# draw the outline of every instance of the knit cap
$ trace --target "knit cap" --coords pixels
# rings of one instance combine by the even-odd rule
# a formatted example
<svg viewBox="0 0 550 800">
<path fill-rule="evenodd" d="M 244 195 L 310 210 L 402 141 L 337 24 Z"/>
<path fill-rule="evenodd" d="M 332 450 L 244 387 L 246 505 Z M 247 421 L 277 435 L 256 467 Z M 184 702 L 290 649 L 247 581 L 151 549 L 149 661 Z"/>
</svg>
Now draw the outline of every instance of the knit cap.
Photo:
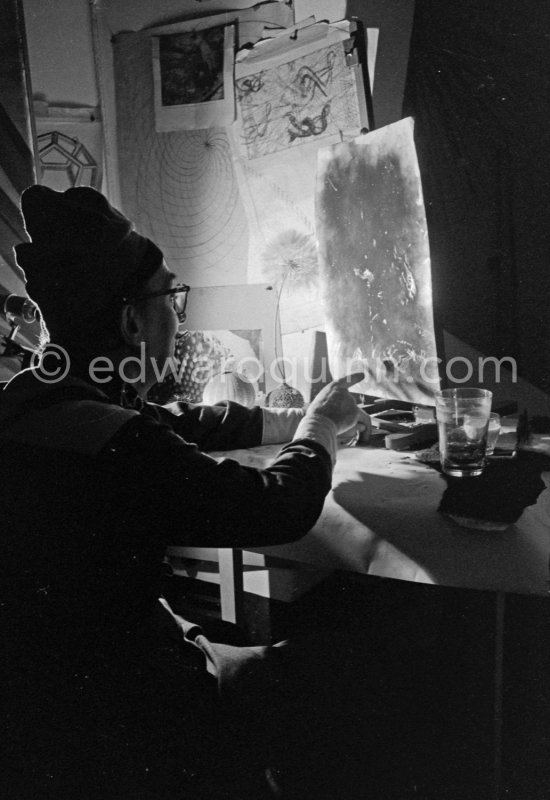
<svg viewBox="0 0 550 800">
<path fill-rule="evenodd" d="M 17 262 L 24 272 L 27 292 L 40 308 L 44 320 L 50 332 L 71 330 L 76 325 L 85 325 L 87 320 L 97 319 L 98 313 L 113 308 L 141 282 L 146 281 L 162 264 L 163 254 L 153 242 L 134 231 L 132 223 L 99 192 L 89 187 L 75 187 L 60 193 L 45 186 L 33 185 L 24 191 L 21 198 L 21 208 L 27 233 L 31 241 L 14 246 Z"/>
</svg>

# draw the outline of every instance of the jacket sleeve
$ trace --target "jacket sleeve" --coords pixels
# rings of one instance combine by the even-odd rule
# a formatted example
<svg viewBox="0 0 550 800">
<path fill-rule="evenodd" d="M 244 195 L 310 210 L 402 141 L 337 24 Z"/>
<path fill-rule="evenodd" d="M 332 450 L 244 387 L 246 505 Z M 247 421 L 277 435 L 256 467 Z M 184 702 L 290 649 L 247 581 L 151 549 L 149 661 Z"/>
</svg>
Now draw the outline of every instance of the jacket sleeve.
<svg viewBox="0 0 550 800">
<path fill-rule="evenodd" d="M 232 401 L 228 401 L 211 406 L 191 404 L 179 401 L 162 406 L 148 405 L 147 410 L 152 417 L 172 428 L 174 432 L 190 443 L 194 443 L 203 451 L 225 450 L 252 447 L 262 444 L 263 417 L 261 408 L 255 407 L 250 409 Z"/>
<path fill-rule="evenodd" d="M 208 451 L 244 448 L 265 444 L 282 443 L 291 441 L 304 414 L 304 409 L 286 409 L 254 407 L 250 409 L 232 401 L 228 401 L 211 406 L 195 405 L 178 401 L 164 406 L 148 405 L 156 418 L 171 426 L 175 432 L 187 441 L 198 445 L 201 450 Z"/>
<path fill-rule="evenodd" d="M 151 533 L 166 544 L 213 547 L 237 547 L 271 545 L 299 539 L 315 524 L 331 485 L 332 464 L 330 455 L 322 445 L 310 439 L 298 439 L 284 446 L 270 465 L 264 469 L 246 467 L 229 458 L 215 460 L 199 450 L 195 445 L 187 443 L 166 426 L 142 417 L 125 425 L 104 450 L 103 456 L 109 460 L 116 459 L 116 472 L 123 471 L 125 481 L 135 481 L 135 503 L 131 513 L 138 515 L 140 529 L 145 525 Z"/>
</svg>

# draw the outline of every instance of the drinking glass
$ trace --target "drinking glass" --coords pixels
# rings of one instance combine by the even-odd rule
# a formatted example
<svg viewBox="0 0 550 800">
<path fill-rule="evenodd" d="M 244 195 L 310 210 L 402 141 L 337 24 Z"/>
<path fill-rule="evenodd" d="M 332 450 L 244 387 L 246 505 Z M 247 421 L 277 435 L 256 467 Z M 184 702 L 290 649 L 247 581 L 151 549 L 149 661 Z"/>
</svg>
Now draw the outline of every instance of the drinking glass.
<svg viewBox="0 0 550 800">
<path fill-rule="evenodd" d="M 435 395 L 441 465 L 444 473 L 458 477 L 474 477 L 482 474 L 486 461 L 487 434 L 491 409 L 492 394 L 489 390 L 462 387 L 438 391 Z"/>
</svg>

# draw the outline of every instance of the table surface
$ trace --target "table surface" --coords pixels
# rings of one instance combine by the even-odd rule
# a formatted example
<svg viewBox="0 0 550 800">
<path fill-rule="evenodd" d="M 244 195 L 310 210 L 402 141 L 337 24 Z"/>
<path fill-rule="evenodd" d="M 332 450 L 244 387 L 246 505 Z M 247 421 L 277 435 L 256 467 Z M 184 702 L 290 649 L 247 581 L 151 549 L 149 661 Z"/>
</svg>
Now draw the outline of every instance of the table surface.
<svg viewBox="0 0 550 800">
<path fill-rule="evenodd" d="M 447 483 L 438 471 L 416 459 L 414 453 L 361 446 L 339 449 L 333 477 L 333 487 L 326 499 L 322 514 L 313 529 L 297 542 L 272 547 L 250 548 L 250 552 L 327 569 L 340 569 L 410 581 L 456 587 L 529 594 L 549 595 L 550 518 L 550 473 L 542 473 L 546 486 L 535 505 L 526 508 L 518 521 L 504 530 L 485 531 L 462 527 L 453 520 L 439 512 L 438 507 Z M 267 465 L 280 448 L 279 444 L 222 454 L 237 459 L 240 463 L 259 467 Z"/>
</svg>

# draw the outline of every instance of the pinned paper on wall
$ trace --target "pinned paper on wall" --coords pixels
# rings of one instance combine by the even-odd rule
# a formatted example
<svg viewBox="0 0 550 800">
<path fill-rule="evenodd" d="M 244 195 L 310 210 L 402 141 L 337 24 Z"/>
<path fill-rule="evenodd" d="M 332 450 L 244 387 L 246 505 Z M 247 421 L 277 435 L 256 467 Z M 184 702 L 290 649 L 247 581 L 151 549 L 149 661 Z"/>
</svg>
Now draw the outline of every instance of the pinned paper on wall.
<svg viewBox="0 0 550 800">
<path fill-rule="evenodd" d="M 295 151 L 276 154 L 252 161 L 237 159 L 234 165 L 241 196 L 249 224 L 247 281 L 251 283 L 270 282 L 276 287 L 279 298 L 281 330 L 283 334 L 322 325 L 323 321 L 317 289 L 318 274 L 317 247 L 314 225 L 314 207 L 313 198 L 318 147 L 314 144 L 309 144 Z"/>
<path fill-rule="evenodd" d="M 237 121 L 234 126 L 235 169 L 249 224 L 248 282 L 270 281 L 279 291 L 281 331 L 284 335 L 321 326 L 323 317 L 318 290 L 318 270 L 314 207 L 315 178 L 319 146 L 356 137 L 368 122 L 361 66 L 357 61 L 354 46 L 355 24 L 346 20 L 335 25 L 314 24 L 309 20 L 257 45 L 236 58 Z"/>
<path fill-rule="evenodd" d="M 293 40 L 289 34 L 258 43 L 254 49 L 242 52 L 236 62 L 235 73 L 237 112 L 235 135 L 240 155 L 251 160 L 276 152 L 296 147 L 313 140 L 320 142 L 335 136 L 344 136 L 351 130 L 355 136 L 368 122 L 360 69 L 351 56 L 350 24 L 332 26 L 322 23 L 297 31 L 297 39 Z"/>
<path fill-rule="evenodd" d="M 205 287 L 195 287 L 191 290 L 186 323 L 192 331 L 214 331 L 225 349 L 225 358 L 232 357 L 234 365 L 264 392 L 270 392 L 277 384 L 278 374 L 274 365 L 281 353 L 280 334 L 277 317 L 277 295 L 272 286 L 264 283 L 252 285 Z M 232 333 L 222 334 L 221 330 Z"/>
<path fill-rule="evenodd" d="M 413 138 L 414 120 L 408 118 L 348 142 L 322 149 L 319 153 L 317 197 L 317 225 L 320 274 L 326 319 L 325 324 L 331 373 L 336 377 L 359 369 L 368 377 L 352 389 L 358 392 L 418 402 L 429 402 L 439 385 L 432 303 L 431 268 L 427 226 L 418 163 Z"/>
<path fill-rule="evenodd" d="M 203 401 L 203 393 L 209 381 L 227 370 L 235 370 L 253 384 L 258 403 L 263 403 L 266 394 L 279 384 L 279 373 L 276 363 L 281 354 L 281 344 L 277 318 L 277 296 L 272 286 L 264 284 L 230 286 L 192 287 L 187 308 L 186 331 L 176 339 L 175 370 L 167 369 L 165 379 L 148 395 L 154 402 L 165 403 L 176 398 L 198 403 Z"/>
<path fill-rule="evenodd" d="M 230 125 L 234 119 L 234 95 L 233 72 L 235 37 L 235 29 L 233 25 L 220 24 L 207 27 L 204 21 L 176 24 L 161 36 L 152 36 L 152 49 L 156 131 L 203 129 L 213 125 Z"/>
</svg>

